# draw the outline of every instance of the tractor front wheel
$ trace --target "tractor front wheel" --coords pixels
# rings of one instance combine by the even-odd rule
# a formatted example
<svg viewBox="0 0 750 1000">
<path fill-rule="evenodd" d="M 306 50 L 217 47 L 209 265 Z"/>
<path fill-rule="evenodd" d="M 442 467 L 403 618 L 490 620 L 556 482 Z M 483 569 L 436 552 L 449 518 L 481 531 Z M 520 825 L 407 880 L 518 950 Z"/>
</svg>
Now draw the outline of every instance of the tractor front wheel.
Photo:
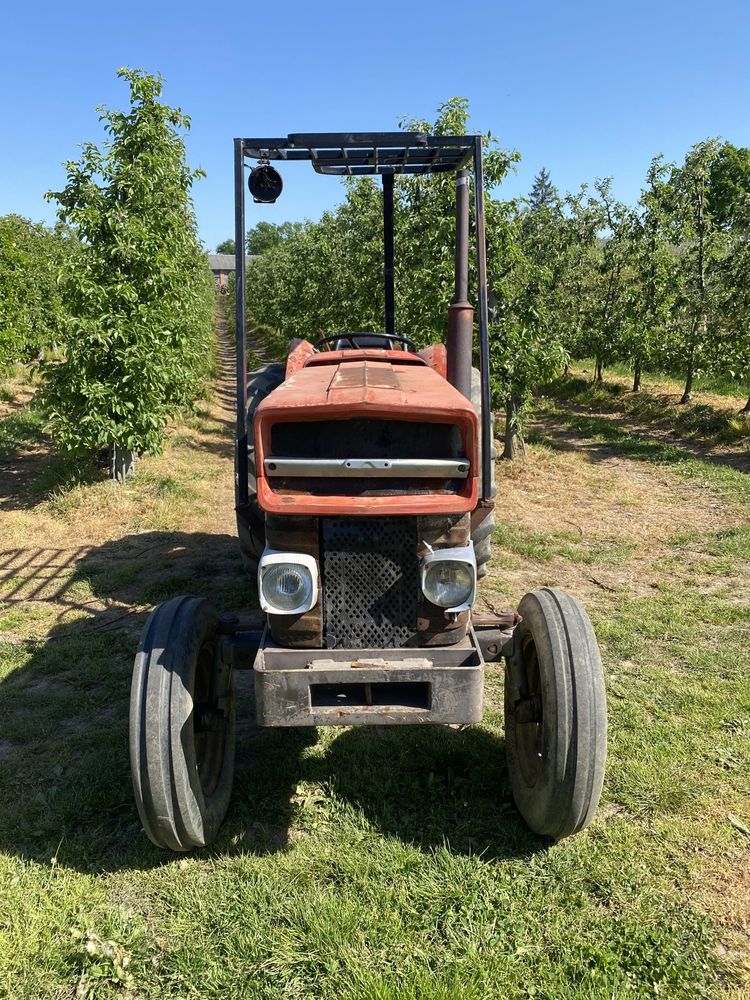
<svg viewBox="0 0 750 1000">
<path fill-rule="evenodd" d="M 521 619 L 515 657 L 507 663 L 505 691 L 505 738 L 510 780 L 515 802 L 526 823 L 535 832 L 558 840 L 586 828 L 596 811 L 602 787 L 606 757 L 607 716 L 603 671 L 597 641 L 589 618 L 578 601 L 563 592 L 547 587 L 525 595 L 518 608 Z"/>
<path fill-rule="evenodd" d="M 233 780 L 235 721 L 233 683 L 230 668 L 223 666 L 215 655 L 217 614 L 206 600 L 180 596 L 157 607 L 146 622 L 134 664 L 130 709 L 130 754 L 134 794 L 144 831 L 155 845 L 180 852 L 208 844 L 215 837 L 228 809 Z"/>
</svg>

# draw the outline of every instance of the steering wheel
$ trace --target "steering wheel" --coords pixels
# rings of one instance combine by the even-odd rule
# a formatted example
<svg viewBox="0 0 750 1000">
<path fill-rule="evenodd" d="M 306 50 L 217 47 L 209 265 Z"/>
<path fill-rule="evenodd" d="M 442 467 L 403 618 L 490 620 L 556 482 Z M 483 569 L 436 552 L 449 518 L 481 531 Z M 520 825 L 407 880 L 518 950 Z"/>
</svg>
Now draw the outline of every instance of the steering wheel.
<svg viewBox="0 0 750 1000">
<path fill-rule="evenodd" d="M 357 338 L 366 336 L 369 337 L 376 336 L 381 337 L 389 342 L 396 341 L 405 345 L 409 351 L 416 353 L 416 346 L 412 340 L 406 337 L 389 334 L 382 334 L 360 333 L 358 334 L 337 334 L 320 338 L 316 341 L 315 346 L 317 348 L 340 341 L 346 341 L 350 345 L 351 349 L 368 349 L 366 348 L 360 348 L 356 342 Z"/>
</svg>

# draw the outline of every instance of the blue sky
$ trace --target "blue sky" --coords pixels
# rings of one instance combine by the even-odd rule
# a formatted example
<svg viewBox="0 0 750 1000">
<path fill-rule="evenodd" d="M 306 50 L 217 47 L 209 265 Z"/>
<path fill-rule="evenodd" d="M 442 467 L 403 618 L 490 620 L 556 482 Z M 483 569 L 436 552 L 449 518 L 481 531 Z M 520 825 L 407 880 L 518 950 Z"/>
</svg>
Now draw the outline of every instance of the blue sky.
<svg viewBox="0 0 750 1000">
<path fill-rule="evenodd" d="M 101 139 L 96 105 L 124 106 L 128 89 L 114 75 L 120 65 L 143 67 L 166 77 L 165 101 L 181 106 L 194 121 L 188 144 L 189 161 L 208 173 L 194 190 L 200 233 L 209 249 L 233 231 L 231 138 L 236 135 L 286 134 L 293 131 L 393 129 L 401 116 L 432 118 L 439 103 L 456 94 L 469 98 L 475 128 L 494 132 L 504 146 L 519 149 L 523 160 L 502 189 L 508 197 L 527 192 L 535 174 L 544 164 L 562 191 L 610 174 L 620 199 L 636 200 L 650 157 L 658 151 L 679 159 L 694 141 L 717 134 L 739 145 L 750 145 L 750 4 L 736 0 L 645 2 L 494 2 L 417 4 L 387 0 L 374 4 L 286 0 L 276 4 L 238 4 L 234 18 L 231 4 L 134 2 L 109 6 L 85 1 L 77 4 L 6 4 L 3 15 L 3 56 L 0 73 L 0 214 L 15 212 L 46 222 L 54 219 L 54 208 L 44 202 L 43 193 L 64 183 L 63 160 L 76 157 L 79 142 Z M 286 170 L 284 195 L 275 207 L 252 208 L 253 220 L 314 217 L 341 198 L 340 184 L 301 165 Z"/>
</svg>

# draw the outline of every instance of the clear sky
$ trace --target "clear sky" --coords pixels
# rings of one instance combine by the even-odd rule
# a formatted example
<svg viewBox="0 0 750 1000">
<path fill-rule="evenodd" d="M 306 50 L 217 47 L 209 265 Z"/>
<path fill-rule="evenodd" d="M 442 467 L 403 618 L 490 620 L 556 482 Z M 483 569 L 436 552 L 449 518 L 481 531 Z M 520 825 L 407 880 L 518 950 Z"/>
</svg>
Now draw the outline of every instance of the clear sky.
<svg viewBox="0 0 750 1000">
<path fill-rule="evenodd" d="M 544 165 L 563 192 L 600 176 L 614 176 L 615 193 L 625 201 L 636 201 L 650 157 L 659 151 L 678 159 L 693 142 L 717 134 L 739 145 L 750 145 L 750 3 L 746 0 L 663 0 L 496 2 L 369 3 L 284 0 L 276 3 L 94 3 L 41 3 L 6 3 L 0 23 L 0 213 L 17 212 L 37 220 L 52 221 L 55 209 L 43 200 L 45 190 L 63 185 L 63 161 L 77 156 L 77 144 L 102 137 L 95 109 L 98 105 L 124 106 L 128 88 L 114 76 L 117 67 L 127 65 L 161 73 L 166 79 L 164 99 L 192 116 L 188 160 L 208 173 L 194 190 L 200 233 L 208 249 L 233 232 L 231 139 L 236 135 L 274 135 L 297 131 L 393 130 L 402 116 L 432 118 L 439 103 L 456 94 L 469 98 L 475 129 L 496 133 L 503 146 L 519 149 L 523 160 L 501 191 L 508 197 L 527 192 L 535 173 Z M 283 198 L 274 207 L 250 207 L 249 221 L 312 218 L 342 197 L 339 182 L 301 166 L 287 168 Z"/>
</svg>

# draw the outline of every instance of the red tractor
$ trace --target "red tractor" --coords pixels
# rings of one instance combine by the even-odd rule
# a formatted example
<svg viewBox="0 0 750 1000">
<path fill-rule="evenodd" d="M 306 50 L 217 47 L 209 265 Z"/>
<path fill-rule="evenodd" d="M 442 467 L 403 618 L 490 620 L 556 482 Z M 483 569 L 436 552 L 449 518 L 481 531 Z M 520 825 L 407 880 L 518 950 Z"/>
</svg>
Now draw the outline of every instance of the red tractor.
<svg viewBox="0 0 750 1000">
<path fill-rule="evenodd" d="M 130 750 L 135 796 L 144 830 L 157 846 L 183 852 L 214 839 L 230 804 L 234 758 L 234 669 L 254 669 L 257 721 L 260 726 L 467 724 L 482 721 L 485 663 L 505 660 L 505 736 L 512 791 L 519 810 L 533 831 L 559 840 L 588 826 L 600 798 L 606 754 L 606 707 L 602 666 L 592 626 L 580 603 L 560 590 L 544 588 L 525 595 L 517 611 L 490 617 L 473 614 L 477 585 L 489 563 L 495 499 L 490 391 L 482 149 L 480 136 L 434 136 L 418 133 L 338 133 L 235 140 L 237 355 L 236 504 L 240 551 L 256 583 L 266 624 L 262 631 L 236 616 L 218 614 L 205 599 L 180 596 L 154 609 L 145 626 L 134 667 L 130 719 Z M 283 187 L 275 164 L 309 160 L 317 173 L 341 176 L 380 175 L 383 183 L 385 308 L 384 332 L 345 332 L 293 345 L 286 361 L 247 374 L 245 323 L 245 170 L 255 202 L 273 202 Z M 418 350 L 408 337 L 395 332 L 393 245 L 394 176 L 444 172 L 456 175 L 456 293 L 447 318 L 447 342 Z M 474 310 L 468 299 L 470 199 L 473 190 L 476 243 L 479 368 L 473 370 Z"/>
</svg>

